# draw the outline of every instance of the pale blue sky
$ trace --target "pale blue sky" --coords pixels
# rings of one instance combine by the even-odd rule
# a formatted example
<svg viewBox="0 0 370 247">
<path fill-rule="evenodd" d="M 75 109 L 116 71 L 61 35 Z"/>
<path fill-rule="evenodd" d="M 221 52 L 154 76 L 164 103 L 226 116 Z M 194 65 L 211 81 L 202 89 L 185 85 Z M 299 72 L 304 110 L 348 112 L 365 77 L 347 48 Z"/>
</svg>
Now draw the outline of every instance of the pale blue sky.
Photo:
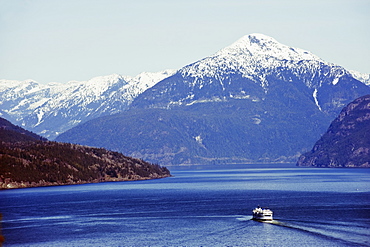
<svg viewBox="0 0 370 247">
<path fill-rule="evenodd" d="M 41 83 L 54 82 L 66 82 L 72 80 L 87 80 L 93 77 L 115 73 L 134 76 L 144 71 L 155 72 L 169 68 L 176 69 L 214 53 L 245 35 L 253 33 L 262 33 L 270 36 L 284 44 L 308 50 L 325 60 L 365 73 L 370 73 L 370 0 L 188 0 L 182 1 L 172 0 L 0 0 L 0 79 L 10 79 L 19 80 L 32 79 Z"/>
</svg>

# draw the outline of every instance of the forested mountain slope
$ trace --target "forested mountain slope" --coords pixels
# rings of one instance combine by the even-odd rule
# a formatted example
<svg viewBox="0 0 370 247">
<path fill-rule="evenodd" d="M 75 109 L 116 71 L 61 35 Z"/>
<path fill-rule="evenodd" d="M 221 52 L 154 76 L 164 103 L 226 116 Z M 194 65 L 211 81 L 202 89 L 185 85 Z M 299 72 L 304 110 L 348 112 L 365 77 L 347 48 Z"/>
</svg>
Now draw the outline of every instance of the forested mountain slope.
<svg viewBox="0 0 370 247">
<path fill-rule="evenodd" d="M 170 176 L 170 173 L 167 168 L 157 165 L 151 164 L 142 160 L 125 156 L 120 153 L 110 151 L 100 148 L 92 148 L 80 145 L 54 142 L 42 140 L 16 126 L 10 126 L 6 128 L 0 126 L 0 189 L 44 186 L 87 183 L 109 181 L 117 181 L 138 180 L 160 178 Z M 0 123 L 6 122 L 0 118 Z"/>
</svg>

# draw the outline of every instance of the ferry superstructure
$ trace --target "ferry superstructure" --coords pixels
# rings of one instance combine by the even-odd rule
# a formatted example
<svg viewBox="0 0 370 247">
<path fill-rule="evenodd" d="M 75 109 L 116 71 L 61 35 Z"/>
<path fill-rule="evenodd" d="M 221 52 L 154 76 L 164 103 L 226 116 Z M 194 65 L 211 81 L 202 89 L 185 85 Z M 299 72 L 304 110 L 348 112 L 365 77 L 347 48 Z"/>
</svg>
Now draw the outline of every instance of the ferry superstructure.
<svg viewBox="0 0 370 247">
<path fill-rule="evenodd" d="M 262 208 L 259 206 L 253 210 L 253 220 L 264 221 L 272 221 L 273 219 L 273 213 L 270 209 L 266 208 Z"/>
</svg>

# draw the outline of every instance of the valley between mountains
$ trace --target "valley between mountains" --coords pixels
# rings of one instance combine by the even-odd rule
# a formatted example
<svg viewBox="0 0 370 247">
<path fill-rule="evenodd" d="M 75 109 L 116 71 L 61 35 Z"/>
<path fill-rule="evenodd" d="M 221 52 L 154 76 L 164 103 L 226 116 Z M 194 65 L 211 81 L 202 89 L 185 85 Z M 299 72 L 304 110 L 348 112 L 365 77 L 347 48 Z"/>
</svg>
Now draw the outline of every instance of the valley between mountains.
<svg viewBox="0 0 370 247">
<path fill-rule="evenodd" d="M 207 164 L 296 162 L 300 155 L 310 150 L 345 106 L 354 100 L 370 93 L 368 75 L 346 70 L 342 67 L 325 61 L 308 51 L 284 45 L 272 38 L 261 34 L 252 34 L 245 36 L 214 54 L 179 69 L 157 73 L 146 73 L 134 78 L 115 75 L 96 78 L 86 82 L 72 82 L 65 85 L 56 84 L 40 85 L 32 81 L 18 82 L 0 81 L 0 115 L 16 124 L 50 139 L 58 141 L 104 148 L 165 166 Z"/>
</svg>

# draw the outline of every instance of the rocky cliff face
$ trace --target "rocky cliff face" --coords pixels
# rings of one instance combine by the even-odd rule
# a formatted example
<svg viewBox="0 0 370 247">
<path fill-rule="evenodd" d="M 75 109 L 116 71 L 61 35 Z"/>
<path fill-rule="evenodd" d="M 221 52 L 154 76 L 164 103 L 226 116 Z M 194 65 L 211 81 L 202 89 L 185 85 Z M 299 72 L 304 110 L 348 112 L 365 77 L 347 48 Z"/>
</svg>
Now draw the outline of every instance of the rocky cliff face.
<svg viewBox="0 0 370 247">
<path fill-rule="evenodd" d="M 297 165 L 300 166 L 327 167 L 370 167 L 370 94 L 357 99 L 346 106 L 332 123 L 327 131 L 315 145 L 311 151 L 304 154 L 299 158 Z"/>
</svg>

